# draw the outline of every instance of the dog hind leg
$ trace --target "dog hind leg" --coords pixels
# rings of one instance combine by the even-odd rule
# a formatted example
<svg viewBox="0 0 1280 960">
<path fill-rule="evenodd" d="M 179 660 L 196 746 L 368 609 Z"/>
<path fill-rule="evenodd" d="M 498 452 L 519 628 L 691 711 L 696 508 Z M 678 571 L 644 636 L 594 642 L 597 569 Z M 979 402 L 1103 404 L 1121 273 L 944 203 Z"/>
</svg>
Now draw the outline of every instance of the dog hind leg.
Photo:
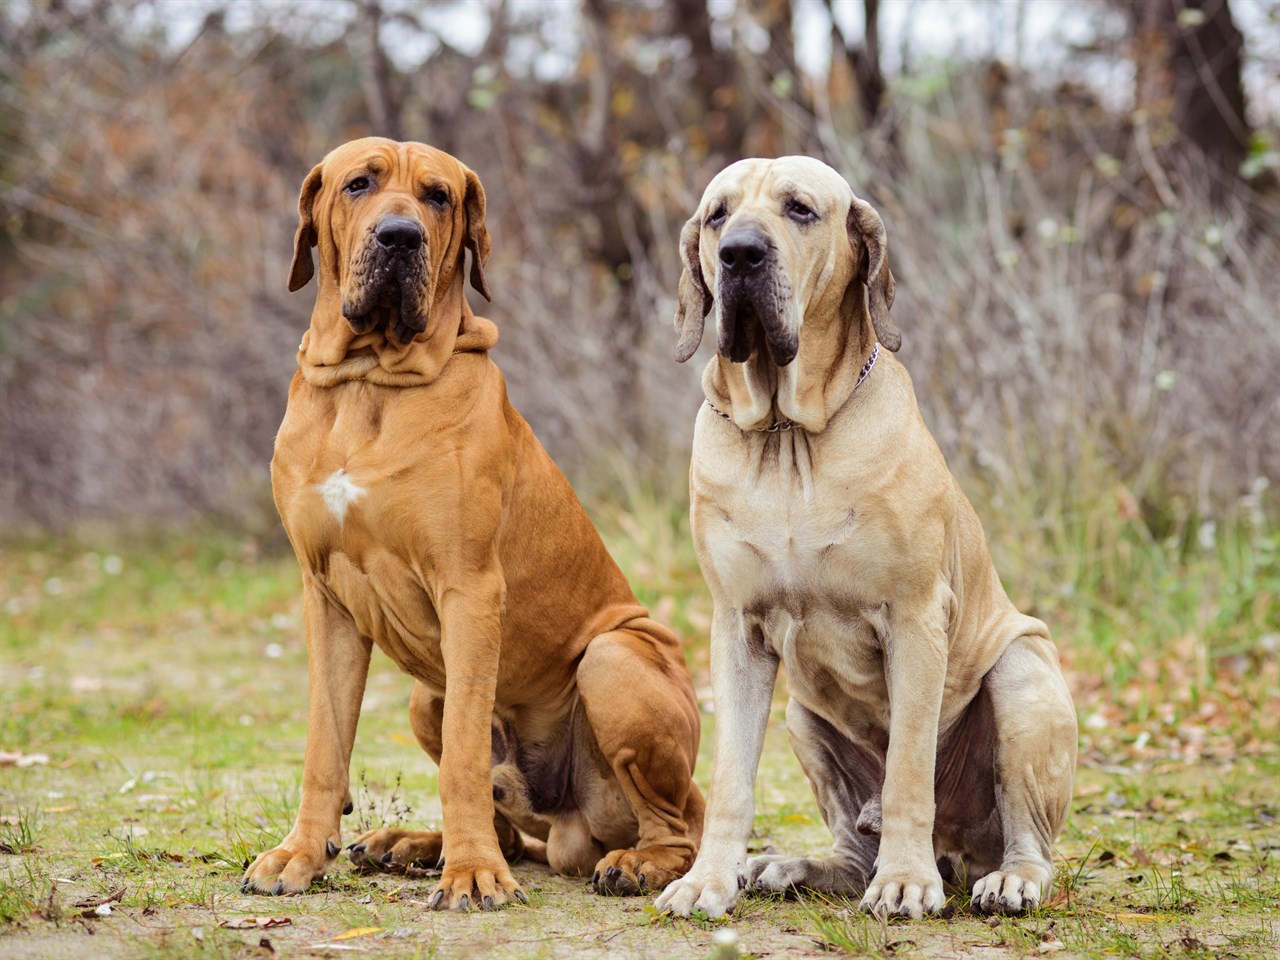
<svg viewBox="0 0 1280 960">
<path fill-rule="evenodd" d="M 610 850 L 596 865 L 593 882 L 598 893 L 632 895 L 661 888 L 684 874 L 693 862 L 701 833 L 704 801 L 692 779 L 699 734 L 699 720 L 691 682 L 674 637 L 655 636 L 633 627 L 600 635 L 591 641 L 577 671 L 578 690 L 590 727 L 601 752 L 638 820 L 638 836 L 634 848 Z"/>
<path fill-rule="evenodd" d="M 980 911 L 1014 913 L 1032 909 L 1049 894 L 1053 876 L 1052 845 L 1062 825 L 1070 804 L 1077 751 L 1078 726 L 1070 695 L 1057 663 L 1056 652 L 1047 637 L 1022 636 L 1009 647 L 983 681 L 991 700 L 996 728 L 995 797 L 1001 829 L 1000 867 L 974 883 L 971 903 Z"/>
<path fill-rule="evenodd" d="M 818 859 L 766 854 L 748 859 L 743 877 L 747 887 L 759 891 L 789 894 L 805 888 L 840 895 L 861 894 L 872 874 L 879 841 L 878 807 L 884 767 L 883 758 L 871 748 L 857 744 L 842 735 L 825 720 L 791 698 L 786 711 L 787 728 L 794 751 L 814 791 L 822 816 L 835 838 L 832 854 Z"/>
</svg>

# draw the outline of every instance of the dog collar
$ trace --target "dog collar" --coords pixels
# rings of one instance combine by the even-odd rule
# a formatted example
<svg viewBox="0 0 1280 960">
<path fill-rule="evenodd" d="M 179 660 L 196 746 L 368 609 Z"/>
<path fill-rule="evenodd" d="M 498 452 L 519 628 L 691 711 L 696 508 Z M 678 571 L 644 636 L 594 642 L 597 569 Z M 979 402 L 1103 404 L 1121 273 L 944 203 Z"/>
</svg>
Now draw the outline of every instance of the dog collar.
<svg viewBox="0 0 1280 960">
<path fill-rule="evenodd" d="M 873 351 L 862 368 L 858 379 L 853 389 L 855 392 L 866 379 L 877 361 L 880 347 L 877 341 L 873 347 Z M 760 432 L 773 433 L 787 431 L 800 426 L 793 421 L 786 419 L 776 421 L 767 427 L 759 428 L 753 432 Z M 708 398 L 706 403 L 714 413 L 726 420 L 733 422 L 731 416 L 717 408 Z"/>
</svg>

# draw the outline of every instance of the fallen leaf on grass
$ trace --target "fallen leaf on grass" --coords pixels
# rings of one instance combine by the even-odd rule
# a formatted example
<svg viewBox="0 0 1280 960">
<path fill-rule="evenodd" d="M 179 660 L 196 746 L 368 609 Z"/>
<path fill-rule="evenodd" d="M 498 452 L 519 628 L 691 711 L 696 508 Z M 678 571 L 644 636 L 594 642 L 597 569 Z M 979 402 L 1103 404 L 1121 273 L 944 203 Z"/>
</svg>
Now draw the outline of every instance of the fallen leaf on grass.
<svg viewBox="0 0 1280 960">
<path fill-rule="evenodd" d="M 382 932 L 384 928 L 378 927 L 359 927 L 350 929 L 332 938 L 335 941 L 342 941 L 370 935 L 376 933 Z"/>
<path fill-rule="evenodd" d="M 277 917 L 260 916 L 256 917 L 245 917 L 220 921 L 218 926 L 229 929 L 261 929 L 292 924 L 292 920 L 288 917 Z"/>
<path fill-rule="evenodd" d="M 1166 918 L 1157 915 L 1138 913 L 1118 913 L 1114 914 L 1103 914 L 1107 919 L 1146 923 L 1156 923 Z"/>
<path fill-rule="evenodd" d="M 48 764 L 49 756 L 43 753 L 26 755 L 21 751 L 6 751 L 0 750 L 0 766 L 10 766 L 25 767 Z"/>
<path fill-rule="evenodd" d="M 104 896 L 90 897 L 78 901 L 74 905 L 80 912 L 80 917 L 108 916 L 112 911 L 110 904 L 117 902 L 122 898 L 125 892 L 125 888 L 121 887 Z"/>
<path fill-rule="evenodd" d="M 40 902 L 36 910 L 37 914 L 47 921 L 56 922 L 61 918 L 61 910 L 56 902 L 57 883 L 51 883 L 47 894 Z"/>
</svg>

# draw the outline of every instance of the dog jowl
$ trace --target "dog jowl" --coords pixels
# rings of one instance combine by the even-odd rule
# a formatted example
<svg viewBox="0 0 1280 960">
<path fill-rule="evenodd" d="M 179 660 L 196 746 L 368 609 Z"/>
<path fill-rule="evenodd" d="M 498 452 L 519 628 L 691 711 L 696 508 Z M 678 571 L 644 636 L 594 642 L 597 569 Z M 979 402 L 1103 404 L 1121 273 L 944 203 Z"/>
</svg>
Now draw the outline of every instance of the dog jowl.
<svg viewBox="0 0 1280 960">
<path fill-rule="evenodd" d="M 380 325 L 402 344 L 426 329 L 424 306 L 429 300 L 429 263 L 423 226 L 416 218 L 389 214 L 371 223 L 365 232 L 365 241 L 352 256 L 348 297 L 343 300 L 342 312 L 356 333 L 365 333 Z M 365 182 L 364 178 L 358 178 L 355 185 Z"/>
</svg>

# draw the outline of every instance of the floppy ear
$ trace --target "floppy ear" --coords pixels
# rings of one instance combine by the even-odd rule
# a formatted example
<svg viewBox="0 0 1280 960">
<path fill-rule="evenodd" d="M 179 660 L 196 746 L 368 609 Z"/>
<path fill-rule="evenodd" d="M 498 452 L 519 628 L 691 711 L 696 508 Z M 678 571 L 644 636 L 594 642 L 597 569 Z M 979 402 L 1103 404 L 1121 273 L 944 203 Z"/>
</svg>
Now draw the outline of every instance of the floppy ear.
<svg viewBox="0 0 1280 960">
<path fill-rule="evenodd" d="M 713 298 L 704 280 L 700 262 L 700 237 L 701 221 L 699 213 L 694 215 L 682 229 L 680 240 L 680 256 L 684 268 L 678 284 L 677 309 L 674 318 L 674 325 L 679 337 L 673 354 L 677 362 L 685 362 L 697 351 L 703 336 L 705 318 L 712 306 Z"/>
<path fill-rule="evenodd" d="M 466 169 L 466 193 L 464 204 L 466 220 L 464 245 L 472 254 L 470 274 L 471 285 L 488 301 L 493 301 L 483 271 L 483 266 L 489 257 L 491 250 L 491 239 L 485 223 L 486 201 L 484 190 L 477 175 L 472 170 Z"/>
<path fill-rule="evenodd" d="M 299 199 L 299 222 L 295 237 L 294 253 L 289 276 L 288 288 L 289 292 L 295 292 L 305 286 L 314 274 L 314 264 L 310 249 L 317 245 L 318 237 L 315 227 L 313 207 L 315 199 L 322 185 L 322 164 L 316 164 L 304 180 Z"/>
<path fill-rule="evenodd" d="M 901 347 L 901 334 L 890 315 L 895 293 L 895 282 L 890 269 L 885 228 L 879 215 L 868 203 L 855 197 L 852 202 L 847 219 L 847 230 L 850 242 L 859 261 L 855 281 L 865 285 L 867 306 L 878 341 L 888 350 L 896 352 Z"/>
</svg>

